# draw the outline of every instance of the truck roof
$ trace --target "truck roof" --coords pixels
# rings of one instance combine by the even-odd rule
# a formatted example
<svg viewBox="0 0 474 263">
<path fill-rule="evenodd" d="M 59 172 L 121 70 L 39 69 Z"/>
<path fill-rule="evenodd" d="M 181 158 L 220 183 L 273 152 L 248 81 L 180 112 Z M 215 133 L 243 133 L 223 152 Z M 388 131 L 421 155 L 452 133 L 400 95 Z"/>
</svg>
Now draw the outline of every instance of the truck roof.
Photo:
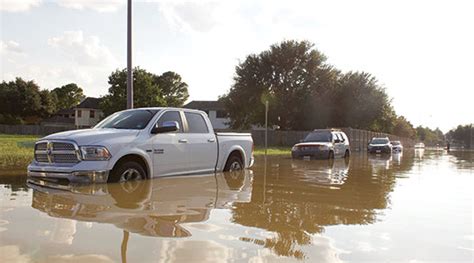
<svg viewBox="0 0 474 263">
<path fill-rule="evenodd" d="M 122 110 L 123 111 L 141 110 L 184 110 L 184 111 L 206 113 L 200 110 L 184 108 L 172 107 L 139 107 L 141 108 L 137 108 Z"/>
</svg>

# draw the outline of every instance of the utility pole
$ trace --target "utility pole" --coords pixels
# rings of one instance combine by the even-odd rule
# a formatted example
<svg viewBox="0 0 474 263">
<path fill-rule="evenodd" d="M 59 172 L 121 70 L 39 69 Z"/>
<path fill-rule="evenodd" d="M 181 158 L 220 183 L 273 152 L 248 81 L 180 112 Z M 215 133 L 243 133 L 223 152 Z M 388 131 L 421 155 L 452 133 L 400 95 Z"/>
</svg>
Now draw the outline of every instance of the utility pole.
<svg viewBox="0 0 474 263">
<path fill-rule="evenodd" d="M 268 109 L 269 105 L 268 104 L 268 100 L 266 100 L 265 103 L 265 158 L 267 155 L 268 139 Z"/>
<path fill-rule="evenodd" d="M 132 0 L 128 0 L 127 13 L 127 109 L 131 109 L 134 107 L 133 104 L 133 85 L 132 52 Z"/>
</svg>

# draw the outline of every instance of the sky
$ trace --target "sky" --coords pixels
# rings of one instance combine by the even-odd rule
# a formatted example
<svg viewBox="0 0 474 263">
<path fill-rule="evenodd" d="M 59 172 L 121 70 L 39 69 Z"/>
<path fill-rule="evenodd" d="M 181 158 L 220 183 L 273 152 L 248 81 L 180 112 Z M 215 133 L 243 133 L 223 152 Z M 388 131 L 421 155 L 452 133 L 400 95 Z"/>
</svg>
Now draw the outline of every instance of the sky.
<svg viewBox="0 0 474 263">
<path fill-rule="evenodd" d="M 134 0 L 133 5 L 133 64 L 157 75 L 169 70 L 177 72 L 189 86 L 190 100 L 213 100 L 226 93 L 232 85 L 236 65 L 250 54 L 257 54 L 268 49 L 270 45 L 289 39 L 307 40 L 328 57 L 328 63 L 343 71 L 365 71 L 375 76 L 391 98 L 397 114 L 404 116 L 416 126 L 421 125 L 440 129 L 446 132 L 460 124 L 474 123 L 474 1 L 434 1 L 414 0 L 382 1 L 359 1 L 248 0 L 239 1 L 221 0 Z M 73 82 L 82 87 L 87 96 L 104 96 L 108 90 L 107 78 L 113 70 L 126 68 L 126 0 L 0 0 L 0 54 L 1 60 L 0 71 L 2 80 L 8 81 L 20 77 L 34 80 L 43 89 L 51 89 Z"/>
</svg>

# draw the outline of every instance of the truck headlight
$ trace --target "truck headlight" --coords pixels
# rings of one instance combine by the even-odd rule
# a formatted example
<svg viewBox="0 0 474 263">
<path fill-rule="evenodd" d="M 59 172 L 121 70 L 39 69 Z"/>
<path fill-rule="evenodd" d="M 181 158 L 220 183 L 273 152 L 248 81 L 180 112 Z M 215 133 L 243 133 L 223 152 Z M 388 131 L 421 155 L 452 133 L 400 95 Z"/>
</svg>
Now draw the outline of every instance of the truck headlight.
<svg viewBox="0 0 474 263">
<path fill-rule="evenodd" d="M 298 147 L 297 146 L 293 146 L 291 150 L 292 151 L 297 151 L 298 149 Z"/>
<path fill-rule="evenodd" d="M 101 161 L 110 159 L 111 155 L 107 148 L 102 146 L 81 146 L 80 149 L 81 149 L 82 157 L 83 160 L 97 161 Z"/>
</svg>

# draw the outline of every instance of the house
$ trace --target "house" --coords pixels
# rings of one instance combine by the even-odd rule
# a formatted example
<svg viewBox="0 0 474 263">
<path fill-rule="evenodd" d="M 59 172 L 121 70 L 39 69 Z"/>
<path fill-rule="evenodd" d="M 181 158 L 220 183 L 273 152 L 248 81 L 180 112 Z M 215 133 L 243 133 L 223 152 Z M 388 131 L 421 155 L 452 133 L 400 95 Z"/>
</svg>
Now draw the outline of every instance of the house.
<svg viewBox="0 0 474 263">
<path fill-rule="evenodd" d="M 87 97 L 78 105 L 74 108 L 75 112 L 75 124 L 77 128 L 88 128 L 93 126 L 99 122 L 103 117 L 104 114 L 100 108 L 100 98 Z"/>
<path fill-rule="evenodd" d="M 68 109 L 64 109 L 60 110 L 50 118 L 43 120 L 41 123 L 42 126 L 55 127 L 64 127 L 73 129 L 76 128 L 88 128 L 92 127 L 100 121 L 103 117 L 103 113 L 99 106 L 100 102 L 99 98 L 88 97 L 83 100 L 75 107 Z"/>
<path fill-rule="evenodd" d="M 215 130 L 216 129 L 229 129 L 229 124 L 230 120 L 224 106 L 222 102 L 218 101 L 192 101 L 187 104 L 183 106 L 184 108 L 195 109 L 200 110 L 206 112 Z"/>
</svg>

